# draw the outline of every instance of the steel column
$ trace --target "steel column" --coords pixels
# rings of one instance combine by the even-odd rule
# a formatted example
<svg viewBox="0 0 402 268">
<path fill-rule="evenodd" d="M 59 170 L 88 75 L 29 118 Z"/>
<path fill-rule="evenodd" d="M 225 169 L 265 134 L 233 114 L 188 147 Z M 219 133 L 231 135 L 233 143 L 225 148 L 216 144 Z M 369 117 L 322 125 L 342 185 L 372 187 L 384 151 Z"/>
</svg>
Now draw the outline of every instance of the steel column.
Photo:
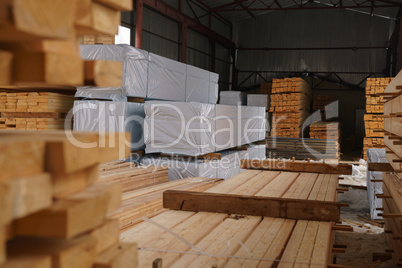
<svg viewBox="0 0 402 268">
<path fill-rule="evenodd" d="M 143 7 L 144 1 L 142 0 L 136 0 L 136 18 L 135 37 L 135 47 L 139 49 L 142 49 L 143 33 Z"/>
<path fill-rule="evenodd" d="M 187 63 L 187 35 L 188 29 L 187 24 L 183 23 L 181 25 L 181 62 L 186 63 Z"/>
</svg>

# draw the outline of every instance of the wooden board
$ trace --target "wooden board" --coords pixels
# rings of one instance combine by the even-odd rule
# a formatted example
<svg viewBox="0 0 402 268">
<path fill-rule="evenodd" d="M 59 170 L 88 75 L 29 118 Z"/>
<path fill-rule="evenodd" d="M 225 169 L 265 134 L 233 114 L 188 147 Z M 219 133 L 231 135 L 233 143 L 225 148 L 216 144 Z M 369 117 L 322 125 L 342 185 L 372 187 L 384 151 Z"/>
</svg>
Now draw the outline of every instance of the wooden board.
<svg viewBox="0 0 402 268">
<path fill-rule="evenodd" d="M 95 251 L 96 255 L 98 255 L 102 252 L 113 246 L 118 244 L 119 238 L 119 220 L 115 219 L 107 219 L 102 225 L 91 231 L 87 234 L 95 239 L 96 242 L 95 247 Z"/>
<path fill-rule="evenodd" d="M 12 0 L 10 1 L 1 1 L 0 8 L 0 23 L 2 26 L 0 30 L 0 41 L 5 42 L 25 41 L 35 39 L 64 39 L 71 38 L 74 34 L 73 22 L 74 22 L 75 1 L 32 0 L 26 0 L 16 1 Z"/>
<path fill-rule="evenodd" d="M 5 261 L 6 263 L 6 240 L 6 229 L 4 226 L 3 228 L 4 224 L 1 228 L 0 226 L 0 267 Z"/>
<path fill-rule="evenodd" d="M 120 11 L 131 11 L 133 8 L 133 1 L 129 0 L 95 0 L 95 1 L 103 4 Z"/>
<path fill-rule="evenodd" d="M 43 254 L 33 254 L 16 253 L 12 254 L 9 254 L 7 261 L 7 262 L 0 266 L 2 268 L 52 268 L 52 258 L 50 254 L 49 255 Z"/>
<path fill-rule="evenodd" d="M 51 206 L 52 202 L 52 190 L 51 179 L 49 174 L 44 173 L 44 174 L 16 178 L 11 180 L 0 182 L 0 188 L 8 190 L 2 198 L 6 199 L 6 202 L 0 205 L 0 215 L 2 215 L 3 219 L 8 219 L 15 220 L 37 212 Z"/>
<path fill-rule="evenodd" d="M 81 57 L 77 56 L 68 55 L 44 52 L 20 52 L 22 51 L 14 53 L 14 72 L 13 72 L 16 84 L 44 84 L 63 85 L 78 86 L 84 84 L 84 63 Z"/>
<path fill-rule="evenodd" d="M 118 208 L 119 209 L 121 194 L 119 185 L 94 185 L 79 193 L 57 201 L 49 208 L 16 221 L 15 228 L 15 234 L 22 236 L 70 238 L 71 238 L 83 233 L 89 231 L 103 223 L 107 215 Z"/>
<path fill-rule="evenodd" d="M 331 202 L 291 199 L 250 196 L 227 194 L 201 193 L 186 191 L 169 190 L 164 192 L 163 197 L 163 204 L 164 208 L 177 210 L 192 211 L 196 212 L 200 211 L 218 213 L 235 214 L 255 216 L 272 217 L 302 220 L 333 221 L 339 221 L 340 217 L 340 208 L 343 204 Z"/>
<path fill-rule="evenodd" d="M 11 52 L 0 50 L 0 85 L 11 85 L 12 83 L 12 71 L 13 55 Z"/>
<path fill-rule="evenodd" d="M 388 163 L 377 163 L 369 162 L 367 166 L 369 171 L 389 172 L 392 172 L 393 170 L 392 166 Z"/>
<path fill-rule="evenodd" d="M 82 236 L 74 239 L 66 240 L 39 238 L 14 238 L 8 245 L 8 250 L 12 255 L 33 256 L 51 255 L 52 267 L 91 267 L 95 259 L 95 241 L 88 236 Z"/>
<path fill-rule="evenodd" d="M 121 244 L 114 246 L 106 250 L 98 255 L 93 266 L 95 268 L 118 268 L 135 267 L 138 261 L 137 244 L 133 243 L 121 243 Z"/>
<path fill-rule="evenodd" d="M 85 85 L 91 85 L 99 87 L 121 87 L 122 79 L 122 62 L 106 61 L 98 60 L 96 61 L 85 61 L 84 66 L 85 76 L 84 74 Z"/>
<path fill-rule="evenodd" d="M 77 35 L 95 35 L 99 34 L 112 35 L 116 35 L 118 32 L 118 27 L 120 23 L 120 11 L 114 9 L 102 4 L 92 1 L 90 4 L 90 11 L 86 18 L 80 20 L 79 24 L 76 24 Z"/>
<path fill-rule="evenodd" d="M 347 164 L 343 164 L 333 165 L 323 163 L 303 162 L 282 161 L 276 160 L 241 160 L 241 168 L 246 169 L 274 170 L 290 171 L 299 172 L 309 172 L 316 173 L 329 174 L 352 175 L 352 166 Z"/>
</svg>

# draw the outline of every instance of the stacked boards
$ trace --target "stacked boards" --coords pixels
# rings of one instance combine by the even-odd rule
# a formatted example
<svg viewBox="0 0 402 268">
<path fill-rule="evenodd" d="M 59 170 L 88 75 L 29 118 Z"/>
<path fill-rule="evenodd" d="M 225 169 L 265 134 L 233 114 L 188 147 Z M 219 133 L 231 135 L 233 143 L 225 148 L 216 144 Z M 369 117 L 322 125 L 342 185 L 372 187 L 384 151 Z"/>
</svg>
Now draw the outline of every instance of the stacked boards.
<svg viewBox="0 0 402 268">
<path fill-rule="evenodd" d="M 156 258 L 162 259 L 163 265 L 175 267 L 288 267 L 292 264 L 302 264 L 324 267 L 332 263 L 333 228 L 335 222 L 327 221 L 301 220 L 284 218 L 253 216 L 237 213 L 232 214 L 191 211 L 191 205 L 199 206 L 201 202 L 188 201 L 192 204 L 186 207 L 186 201 L 182 207 L 188 211 L 169 210 L 147 219 L 121 234 L 122 241 L 137 242 L 140 249 L 139 254 L 139 267 L 149 267 Z M 265 198 L 276 198 L 281 201 L 287 198 L 297 199 L 301 203 L 305 200 L 318 201 L 336 201 L 337 195 L 338 175 L 327 175 L 266 171 L 247 170 L 201 193 L 187 192 L 195 198 L 205 197 L 230 198 L 234 196 Z M 168 200 L 165 191 L 164 200 L 164 207 L 168 206 Z M 226 201 L 219 202 L 215 204 L 221 204 Z M 231 209 L 237 208 L 235 204 Z"/>
<path fill-rule="evenodd" d="M 321 122 L 316 122 L 310 125 L 310 138 L 315 139 L 328 139 L 335 140 L 339 141 L 340 137 L 339 124 L 338 122 L 325 122 L 319 121 Z"/>
<path fill-rule="evenodd" d="M 396 267 L 402 265 L 402 234 L 401 230 L 402 222 L 402 206 L 402 186 L 401 182 L 402 160 L 402 132 L 400 116 L 402 112 L 401 103 L 402 105 L 402 72 L 400 72 L 391 82 L 385 90 L 384 95 L 385 104 L 384 105 L 384 126 L 385 138 L 384 138 L 386 158 L 393 169 L 395 173 L 383 173 L 383 186 L 382 184 L 383 195 L 378 196 L 383 198 L 383 208 L 377 208 L 383 212 L 381 216 L 384 218 L 385 228 L 389 246 L 392 251 L 391 254 Z"/>
<path fill-rule="evenodd" d="M 319 111 L 323 113 L 326 111 L 327 106 L 335 101 L 335 100 L 334 96 L 330 95 L 313 95 L 313 111 Z"/>
<path fill-rule="evenodd" d="M 16 267 L 116 267 L 116 263 L 136 263 L 137 247 L 134 243 L 119 243 L 119 222 L 107 216 L 121 206 L 121 187 L 117 185 L 97 185 L 99 164 L 128 156 L 131 150 L 125 145 L 130 135 L 110 133 L 104 137 L 95 134 L 73 133 L 68 138 L 63 131 L 46 133 L 13 131 L 0 133 L 0 144 L 3 156 L 0 163 L 3 171 L 0 180 L 0 264 L 2 268 Z M 89 148 L 80 147 L 77 144 L 95 145 Z M 76 144 L 72 144 L 70 139 L 74 139 Z"/>
<path fill-rule="evenodd" d="M 113 35 L 86 35 L 82 37 L 81 44 L 88 45 L 100 44 L 109 45 L 114 45 L 115 43 L 115 36 Z"/>
<path fill-rule="evenodd" d="M 28 92 L 12 93 L 0 92 L 0 129 L 13 130 L 51 130 L 64 129 L 65 119 L 67 113 L 73 108 L 74 96 L 55 93 L 43 92 Z"/>
<path fill-rule="evenodd" d="M 363 147 L 363 158 L 367 161 L 367 149 L 372 148 L 376 148 L 381 149 L 385 148 L 384 145 L 384 119 L 382 116 L 384 112 L 384 92 L 387 87 L 391 82 L 394 78 L 368 78 L 366 84 L 366 113 L 364 117 L 365 125 L 365 135 Z"/>
<path fill-rule="evenodd" d="M 273 79 L 270 111 L 272 114 L 272 127 L 271 136 L 282 137 L 290 137 L 294 138 L 303 137 L 303 124 L 305 120 L 309 115 L 310 111 L 311 96 L 311 89 L 307 82 L 301 78 L 286 78 L 282 79 Z"/>
<path fill-rule="evenodd" d="M 113 35 L 117 34 L 121 11 L 130 11 L 132 7 L 132 1 L 126 0 L 121 1 L 105 0 L 83 0 L 63 1 L 41 0 L 25 0 L 19 1 L 12 0 L 0 2 L 0 10 L 8 10 L 7 16 L 2 16 L 1 21 L 2 26 L 0 30 L 0 59 L 2 63 L 0 67 L 0 88 L 26 87 L 45 88 L 49 90 L 56 90 L 60 88 L 75 90 L 74 86 L 87 84 L 92 86 L 94 79 L 89 79 L 94 74 L 102 76 L 109 75 L 121 75 L 122 65 L 118 62 L 114 62 L 101 70 L 91 62 L 84 62 L 80 55 L 79 38 L 84 35 L 96 35 L 100 34 Z"/>
</svg>

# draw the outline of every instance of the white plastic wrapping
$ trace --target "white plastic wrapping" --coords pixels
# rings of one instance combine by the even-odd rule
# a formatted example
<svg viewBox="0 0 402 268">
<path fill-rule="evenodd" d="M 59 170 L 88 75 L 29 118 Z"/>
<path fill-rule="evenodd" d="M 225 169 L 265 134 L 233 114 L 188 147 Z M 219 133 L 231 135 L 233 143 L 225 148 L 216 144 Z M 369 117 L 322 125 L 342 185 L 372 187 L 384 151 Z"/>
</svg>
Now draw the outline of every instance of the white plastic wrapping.
<svg viewBox="0 0 402 268">
<path fill-rule="evenodd" d="M 247 105 L 250 106 L 266 107 L 267 110 L 269 110 L 270 104 L 270 99 L 268 94 L 248 94 L 247 97 Z"/>
<path fill-rule="evenodd" d="M 219 104 L 230 105 L 236 105 L 240 106 L 243 105 L 247 105 L 247 96 L 245 93 L 238 91 L 221 91 L 220 93 L 220 97 Z"/>
<path fill-rule="evenodd" d="M 245 156 L 242 158 L 241 159 L 262 160 L 266 159 L 266 145 L 248 145 L 248 147 Z"/>
<path fill-rule="evenodd" d="M 149 53 L 149 61 L 148 84 L 148 92 L 147 97 L 151 99 L 168 100 L 182 101 L 186 101 L 186 64 L 176 61 L 151 53 Z"/>
<path fill-rule="evenodd" d="M 217 178 L 217 174 L 219 163 L 218 165 L 218 160 L 213 160 L 209 161 L 189 159 L 190 160 L 174 160 L 171 164 L 168 175 L 170 181 L 191 177 L 215 178 Z"/>
<path fill-rule="evenodd" d="M 211 72 L 209 74 L 209 103 L 214 104 L 215 104 L 218 102 L 219 92 L 219 74 Z"/>
<path fill-rule="evenodd" d="M 107 132 L 131 132 L 131 146 L 133 150 L 145 149 L 145 145 L 143 137 L 143 128 L 145 115 L 144 110 L 144 104 L 137 103 L 102 101 L 75 101 L 73 109 L 74 117 L 74 131 L 83 131 L 104 133 Z"/>
<path fill-rule="evenodd" d="M 209 153 L 215 151 L 215 146 L 213 140 L 213 134 L 215 131 L 215 105 L 198 103 L 194 102 L 189 103 L 181 102 L 147 102 L 145 105 L 145 112 L 146 116 L 144 134 L 147 153 L 157 153 L 180 154 L 193 156 L 197 156 Z"/>
<path fill-rule="evenodd" d="M 375 209 L 382 207 L 382 199 L 376 197 L 377 194 L 383 194 L 382 187 L 382 182 L 372 182 L 372 180 L 382 180 L 382 172 L 375 172 L 367 170 L 367 190 L 368 198 L 370 209 L 370 215 L 373 220 L 381 219 L 383 218 L 377 214 L 381 212 Z M 367 163 L 388 163 L 386 159 L 385 153 L 385 149 L 367 149 Z"/>
<path fill-rule="evenodd" d="M 215 135 L 216 151 L 219 151 L 235 147 L 237 146 L 238 123 L 237 116 L 237 106 L 225 105 L 216 105 L 216 133 Z"/>
<path fill-rule="evenodd" d="M 228 150 L 228 151 L 221 152 L 222 156 L 221 160 L 219 162 L 217 177 L 225 180 L 230 178 L 240 173 L 240 152 L 236 151 L 232 151 Z"/>
<path fill-rule="evenodd" d="M 122 86 L 117 88 L 78 87 L 77 92 L 77 97 L 98 98 L 107 98 L 116 100 L 116 96 L 120 95 L 138 97 L 147 97 L 148 77 L 148 71 L 149 53 L 143 50 L 137 49 L 128 45 L 81 45 L 81 56 L 86 60 L 102 60 L 119 61 L 123 63 Z M 108 94 L 112 95 L 108 98 Z"/>
<path fill-rule="evenodd" d="M 190 102 L 195 101 L 205 103 L 209 103 L 209 96 L 210 72 L 187 64 L 186 92 L 186 102 Z"/>
<path fill-rule="evenodd" d="M 242 106 L 238 106 L 238 137 L 237 135 L 238 142 L 238 146 L 258 141 L 265 139 L 266 133 L 266 119 L 265 108 L 261 107 Z"/>
</svg>

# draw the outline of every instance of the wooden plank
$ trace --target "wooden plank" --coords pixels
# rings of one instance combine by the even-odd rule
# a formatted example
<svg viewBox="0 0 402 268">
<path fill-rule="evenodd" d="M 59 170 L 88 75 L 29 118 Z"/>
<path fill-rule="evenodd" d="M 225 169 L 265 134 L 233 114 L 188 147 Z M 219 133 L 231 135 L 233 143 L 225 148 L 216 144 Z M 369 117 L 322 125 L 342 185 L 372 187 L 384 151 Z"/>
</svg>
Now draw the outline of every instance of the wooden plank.
<svg viewBox="0 0 402 268">
<path fill-rule="evenodd" d="M 78 24 L 76 24 L 77 35 L 95 35 L 99 34 L 110 35 L 116 35 L 118 32 L 118 27 L 120 23 L 121 12 L 115 9 L 109 7 L 100 3 L 92 1 L 90 4 L 90 12 L 87 16 L 80 20 Z"/>
<path fill-rule="evenodd" d="M 343 205 L 339 203 L 332 202 L 290 199 L 275 198 L 251 196 L 246 196 L 226 194 L 203 193 L 184 191 L 169 190 L 164 192 L 163 203 L 164 208 L 188 211 L 201 211 L 219 213 L 247 215 L 273 217 L 278 217 L 292 219 L 305 220 L 336 221 L 340 220 L 340 209 Z"/>
<path fill-rule="evenodd" d="M 91 237 L 94 238 L 96 242 L 95 247 L 95 251 L 96 255 L 98 255 L 102 252 L 113 246 L 118 244 L 119 238 L 119 220 L 117 219 L 107 219 L 102 225 L 91 231 L 87 234 Z"/>
<path fill-rule="evenodd" d="M 119 208 L 121 195 L 121 188 L 117 185 L 94 185 L 81 192 L 64 199 L 59 200 L 54 203 L 52 207 L 30 215 L 22 219 L 17 220 L 15 226 L 15 234 L 22 236 L 71 238 L 88 231 L 100 225 L 111 212 Z"/>
<path fill-rule="evenodd" d="M 52 53 L 36 52 L 23 52 L 19 51 L 14 53 L 14 76 L 16 84 L 44 84 L 63 85 L 76 86 L 84 84 L 84 64 L 81 57 L 76 56 Z"/>
<path fill-rule="evenodd" d="M 393 170 L 392 166 L 388 163 L 377 163 L 369 162 L 367 166 L 368 166 L 368 170 L 371 171 L 392 172 Z"/>
<path fill-rule="evenodd" d="M 19 254 L 9 254 L 7 262 L 6 262 L 2 265 L 0 265 L 1 268 L 52 268 L 52 259 L 50 255 L 51 254 L 42 254 L 44 255 L 36 254 L 27 254 L 21 253 Z"/>
<path fill-rule="evenodd" d="M 347 164 L 343 164 L 333 165 L 322 163 L 294 162 L 288 161 L 266 160 L 241 160 L 241 168 L 246 169 L 272 170 L 286 171 L 301 172 L 312 173 L 331 174 L 352 175 L 352 166 Z"/>
<path fill-rule="evenodd" d="M 51 255 L 52 267 L 91 267 L 95 259 L 95 240 L 94 240 L 88 236 L 80 236 L 80 237 L 68 240 L 39 238 L 30 238 L 26 237 L 22 238 L 16 238 L 8 243 L 8 251 L 12 254 L 40 256 L 43 255 Z"/>
<path fill-rule="evenodd" d="M 12 180 L 8 180 L 0 183 L 2 185 L 10 191 L 5 195 L 9 194 L 11 198 L 7 208 L 7 202 L 6 206 L 1 208 L 2 211 L 8 211 L 10 215 L 5 217 L 13 220 L 18 219 L 37 212 L 43 209 L 50 207 L 52 203 L 52 188 L 51 179 L 49 174 L 44 173 L 44 174 L 17 178 Z M 1 185 L 0 188 L 4 188 Z"/>
<path fill-rule="evenodd" d="M 17 177 L 28 176 L 43 173 L 45 166 L 45 143 L 41 141 L 20 141 L 13 138 L 8 139 L 1 139 L 0 144 L 0 150 L 2 153 L 2 157 L 0 157 L 0 168 L 2 172 L 0 172 L 0 181 L 9 179 Z M 24 163 L 23 165 L 20 163 Z"/>
<path fill-rule="evenodd" d="M 13 55 L 11 52 L 0 50 L 0 85 L 11 85 L 12 83 L 12 71 Z"/>
<path fill-rule="evenodd" d="M 55 38 L 60 39 L 66 39 L 71 38 L 74 34 L 74 30 L 73 26 L 75 7 L 75 1 L 32 0 L 21 0 L 19 1 L 11 0 L 9 1 L 1 1 L 0 6 L 0 25 L 3 25 L 0 29 L 0 40 L 3 42 L 25 41 L 35 39 L 51 39 Z"/>
<path fill-rule="evenodd" d="M 2 264 L 6 262 L 6 244 L 7 238 L 6 240 L 7 234 L 6 235 L 7 230 L 6 227 L 1 226 L 0 229 L 0 268 Z"/>
<path fill-rule="evenodd" d="M 94 263 L 93 268 L 118 268 L 135 267 L 138 261 L 137 244 L 133 243 L 129 244 L 130 243 L 121 243 L 121 244 L 114 246 L 106 250 L 97 256 Z"/>
<path fill-rule="evenodd" d="M 53 118 L 55 119 L 64 118 L 66 117 L 66 113 L 52 112 L 1 112 L 1 117 L 6 118 Z"/>
<path fill-rule="evenodd" d="M 133 8 L 133 1 L 129 0 L 95 0 L 95 1 L 103 4 L 120 11 L 131 11 Z"/>
<path fill-rule="evenodd" d="M 85 85 L 91 85 L 99 87 L 120 87 L 122 82 L 122 62 L 108 61 L 97 60 L 95 61 L 84 61 L 84 75 Z"/>
</svg>

